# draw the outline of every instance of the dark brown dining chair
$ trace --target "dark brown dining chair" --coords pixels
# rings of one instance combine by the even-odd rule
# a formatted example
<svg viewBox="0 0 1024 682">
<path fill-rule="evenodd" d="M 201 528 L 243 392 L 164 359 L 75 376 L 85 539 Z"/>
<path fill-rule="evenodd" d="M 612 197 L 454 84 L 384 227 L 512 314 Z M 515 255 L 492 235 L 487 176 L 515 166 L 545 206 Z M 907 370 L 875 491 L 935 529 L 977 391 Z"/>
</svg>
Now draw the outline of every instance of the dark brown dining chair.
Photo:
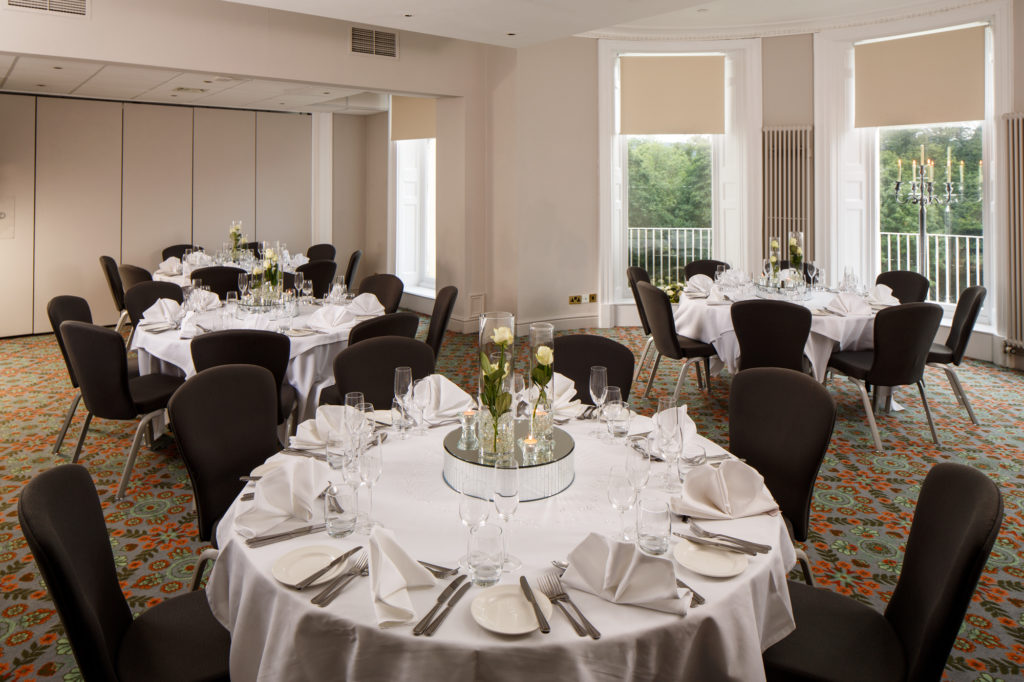
<svg viewBox="0 0 1024 682">
<path fill-rule="evenodd" d="M 983 286 L 968 287 L 960 294 L 950 327 L 949 333 L 945 343 L 933 343 L 927 357 L 927 365 L 944 371 L 958 400 L 967 412 L 973 424 L 979 424 L 954 367 L 958 367 L 962 361 L 972 332 L 983 305 L 987 292 Z"/>
<path fill-rule="evenodd" d="M 444 287 L 437 292 L 425 340 L 434 352 L 435 360 L 439 357 L 440 351 L 458 295 L 458 289 L 450 285 Z"/>
<path fill-rule="evenodd" d="M 222 300 L 226 298 L 227 293 L 232 291 L 239 292 L 238 276 L 242 274 L 246 274 L 245 270 L 234 266 L 220 266 L 210 266 L 193 270 L 190 276 L 191 280 L 199 280 Z"/>
<path fill-rule="evenodd" d="M 593 401 L 589 391 L 590 374 L 592 366 L 604 366 L 607 370 L 607 385 L 620 387 L 623 401 L 628 401 L 633 378 L 634 355 L 628 347 L 612 339 L 597 335 L 585 334 L 556 336 L 553 343 L 554 357 L 554 370 L 573 381 L 576 387 L 577 396 L 583 404 L 592 405 Z"/>
<path fill-rule="evenodd" d="M 119 575 L 98 494 L 89 472 L 82 465 L 60 465 L 36 475 L 23 487 L 16 507 L 22 532 L 57 611 L 83 680 L 127 682 L 175 682 L 182 681 L 229 682 L 230 635 L 213 615 L 205 592 L 193 592 L 168 598 L 135 616 L 121 589 Z"/>
<path fill-rule="evenodd" d="M 334 361 L 335 389 L 337 396 L 342 397 L 349 392 L 357 391 L 362 392 L 366 401 L 372 403 L 375 409 L 382 410 L 390 409 L 394 395 L 394 375 L 396 367 L 409 366 L 412 370 L 413 381 L 423 378 L 434 372 L 434 354 L 428 345 L 415 339 L 395 336 L 383 336 L 366 340 L 349 346 L 339 352 Z M 320 404 L 329 404 L 324 402 L 322 395 Z"/>
<path fill-rule="evenodd" d="M 313 244 L 307 249 L 306 254 L 307 258 L 311 261 L 320 260 L 334 260 L 336 255 L 336 250 L 334 246 L 328 243 Z"/>
<path fill-rule="evenodd" d="M 115 327 L 115 331 L 120 332 L 124 325 L 128 320 L 128 316 L 124 301 L 124 288 L 121 280 L 117 263 L 113 258 L 104 255 L 99 257 L 99 261 L 106 281 L 119 316 Z"/>
<path fill-rule="evenodd" d="M 729 264 L 723 261 L 711 259 L 699 259 L 687 263 L 684 267 L 684 275 L 687 280 L 699 274 L 705 275 L 714 280 L 718 266 L 725 266 L 728 270 Z"/>
<path fill-rule="evenodd" d="M 181 287 L 171 282 L 155 281 L 142 282 L 126 291 L 125 302 L 132 326 L 132 330 L 128 340 L 127 347 L 131 348 L 138 324 L 142 321 L 144 313 L 157 301 L 161 299 L 169 299 L 181 304 L 183 300 L 183 293 Z"/>
<path fill-rule="evenodd" d="M 47 313 L 53 332 L 67 369 L 69 379 L 75 391 L 72 401 L 65 414 L 64 420 L 52 450 L 52 454 L 58 454 L 82 396 L 81 391 L 67 352 L 60 329 L 61 323 L 65 321 L 76 321 L 91 324 L 92 320 L 91 312 L 87 301 L 83 298 L 71 295 L 63 295 L 52 298 L 47 305 Z"/>
<path fill-rule="evenodd" d="M 650 324 L 655 345 L 661 356 L 683 361 L 673 394 L 673 400 L 677 401 L 688 366 L 703 361 L 706 375 L 707 391 L 711 392 L 710 358 L 716 356 L 717 352 L 712 345 L 680 335 L 676 332 L 672 308 L 667 294 L 647 282 L 637 282 L 637 288 Z M 649 397 L 660 358 L 656 361 L 646 388 L 645 397 Z M 698 364 L 697 373 L 701 372 Z"/>
<path fill-rule="evenodd" d="M 380 303 L 384 306 L 386 313 L 393 313 L 397 311 L 404 289 L 404 285 L 401 279 L 394 275 L 385 273 L 372 275 L 363 279 L 358 290 L 358 294 L 371 293 L 375 295 Z"/>
<path fill-rule="evenodd" d="M 138 284 L 144 282 L 152 281 L 152 274 L 147 270 L 138 266 L 127 264 L 120 264 L 118 268 L 119 273 L 125 293 Z"/>
<path fill-rule="evenodd" d="M 804 351 L 810 331 L 812 314 L 808 307 L 784 301 L 752 299 L 733 303 L 730 310 L 732 323 L 739 347 L 739 371 L 757 367 L 780 367 L 803 372 Z"/>
<path fill-rule="evenodd" d="M 297 273 L 302 273 L 304 278 L 313 283 L 313 296 L 317 298 L 321 298 L 329 292 L 337 269 L 337 264 L 332 260 L 313 260 L 296 268 Z"/>
<path fill-rule="evenodd" d="M 82 427 L 72 462 L 78 461 L 93 417 L 116 420 L 139 420 L 135 435 L 127 455 L 116 499 L 124 498 L 138 452 L 147 431 L 151 434 L 150 422 L 162 414 L 172 394 L 185 381 L 180 377 L 158 374 L 148 374 L 133 378 L 129 378 L 126 348 L 122 337 L 116 331 L 103 327 L 78 321 L 64 321 L 59 327 L 88 412 Z"/>
<path fill-rule="evenodd" d="M 892 289 L 892 295 L 902 303 L 922 302 L 926 301 L 931 282 L 924 276 L 914 271 L 895 270 L 879 274 L 876 279 L 876 284 L 884 284 Z"/>
<path fill-rule="evenodd" d="M 162 260 L 167 260 L 168 258 L 175 257 L 180 260 L 184 258 L 185 252 L 190 249 L 202 249 L 203 247 L 192 244 L 177 244 L 166 247 L 162 251 Z"/>
<path fill-rule="evenodd" d="M 627 280 L 635 302 L 643 331 L 647 338 L 639 361 L 635 367 L 634 380 L 638 378 L 648 357 L 649 352 L 653 349 L 655 354 L 655 366 L 652 370 L 652 379 L 661 355 L 654 346 L 654 341 L 648 319 L 643 307 L 643 304 L 636 286 L 638 282 L 651 283 L 649 275 L 645 269 L 635 266 L 627 267 Z"/>
<path fill-rule="evenodd" d="M 348 291 L 352 290 L 356 280 L 355 281 L 362 255 L 362 250 L 356 250 L 351 253 L 345 272 L 345 284 Z"/>
</svg>

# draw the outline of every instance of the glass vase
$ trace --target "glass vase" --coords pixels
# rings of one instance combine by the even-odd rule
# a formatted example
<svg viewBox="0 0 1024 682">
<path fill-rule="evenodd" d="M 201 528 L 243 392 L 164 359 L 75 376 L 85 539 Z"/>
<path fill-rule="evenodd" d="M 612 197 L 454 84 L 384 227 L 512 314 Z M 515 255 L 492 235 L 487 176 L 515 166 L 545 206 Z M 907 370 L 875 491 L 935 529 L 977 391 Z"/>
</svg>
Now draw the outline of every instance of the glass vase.
<svg viewBox="0 0 1024 682">
<path fill-rule="evenodd" d="M 478 434 L 481 450 L 484 455 L 511 454 L 513 446 L 513 432 L 512 397 L 507 380 L 514 375 L 514 340 L 515 318 L 511 312 L 490 312 L 481 315 L 479 323 L 479 401 L 481 411 Z"/>
<path fill-rule="evenodd" d="M 791 268 L 802 274 L 803 270 L 802 266 L 804 260 L 803 235 L 803 231 L 794 231 L 789 233 L 789 260 Z"/>
<path fill-rule="evenodd" d="M 540 448 L 544 450 L 544 444 L 550 440 L 553 426 L 553 411 L 552 407 L 554 383 L 553 377 L 554 373 L 553 363 L 554 359 L 553 341 L 554 329 L 551 323 L 539 322 L 530 324 L 529 334 L 530 354 L 529 387 L 530 403 L 530 436 L 537 441 Z"/>
</svg>

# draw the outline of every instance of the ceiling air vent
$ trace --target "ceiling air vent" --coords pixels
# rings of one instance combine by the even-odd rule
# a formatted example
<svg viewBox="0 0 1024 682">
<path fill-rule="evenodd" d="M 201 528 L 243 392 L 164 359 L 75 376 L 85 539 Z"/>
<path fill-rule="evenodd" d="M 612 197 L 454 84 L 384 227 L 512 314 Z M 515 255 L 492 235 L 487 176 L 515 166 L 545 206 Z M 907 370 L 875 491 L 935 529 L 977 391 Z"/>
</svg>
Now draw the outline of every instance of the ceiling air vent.
<svg viewBox="0 0 1024 682">
<path fill-rule="evenodd" d="M 351 50 L 355 53 L 397 58 L 398 54 L 398 43 L 396 33 L 352 26 L 351 41 Z"/>
<path fill-rule="evenodd" d="M 58 14 L 65 15 L 87 16 L 88 12 L 88 0 L 7 0 L 8 7 L 41 11 Z"/>
</svg>

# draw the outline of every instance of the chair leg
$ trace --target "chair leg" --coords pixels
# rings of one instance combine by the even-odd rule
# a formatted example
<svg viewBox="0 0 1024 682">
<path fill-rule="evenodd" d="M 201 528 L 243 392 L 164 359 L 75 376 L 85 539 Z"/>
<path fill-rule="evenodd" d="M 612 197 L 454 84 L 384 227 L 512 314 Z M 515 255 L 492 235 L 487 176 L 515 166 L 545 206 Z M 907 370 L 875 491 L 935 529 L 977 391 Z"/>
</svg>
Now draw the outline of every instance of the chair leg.
<svg viewBox="0 0 1024 682">
<path fill-rule="evenodd" d="M 651 371 L 644 396 L 645 398 L 649 398 L 651 389 L 654 382 L 656 373 L 659 366 L 662 355 L 656 352 L 654 364 Z"/>
<path fill-rule="evenodd" d="M 63 424 L 52 450 L 52 455 L 58 455 L 61 447 L 74 415 L 82 396 L 79 390 L 74 397 L 66 413 Z"/>
<path fill-rule="evenodd" d="M 710 397 L 712 394 L 712 386 L 710 370 L 710 358 L 705 356 L 704 361 L 704 366 L 706 378 L 707 392 Z M 699 367 L 698 370 L 699 373 Z"/>
<path fill-rule="evenodd" d="M 191 585 L 191 591 L 198 590 L 203 577 L 205 568 L 207 563 L 214 560 L 218 557 L 219 553 L 218 549 L 206 548 L 200 555 L 197 561 Z"/>
<path fill-rule="evenodd" d="M 930 411 L 930 409 L 927 401 L 923 378 L 917 382 L 917 383 L 931 433 L 933 441 L 938 446 L 939 441 Z"/>
<path fill-rule="evenodd" d="M 804 549 L 797 547 L 796 552 L 797 559 L 800 565 L 806 584 L 810 586 L 814 585 L 813 576 L 810 569 L 809 558 Z"/>
<path fill-rule="evenodd" d="M 638 363 L 636 366 L 633 378 L 635 382 L 639 377 L 643 367 L 647 359 L 650 350 L 653 344 L 653 336 L 648 336 L 648 337 Z"/>
<path fill-rule="evenodd" d="M 73 463 L 77 463 L 91 422 L 92 416 L 92 412 L 87 412 L 77 443 L 71 462 Z"/>
<path fill-rule="evenodd" d="M 132 344 L 136 330 L 135 326 L 133 325 L 128 338 L 126 342 L 126 348 L 130 350 L 132 346 Z"/>
<path fill-rule="evenodd" d="M 957 399 L 967 412 L 973 424 L 980 425 L 956 372 L 954 368 L 947 364 L 930 364 L 929 366 L 940 369 L 944 371 Z"/>
<path fill-rule="evenodd" d="M 116 333 L 120 333 L 127 322 L 129 318 L 127 310 L 122 310 L 115 328 Z"/>
<path fill-rule="evenodd" d="M 872 407 L 872 402 L 863 383 L 851 377 L 848 377 L 857 387 L 860 392 L 866 415 L 872 434 L 875 445 L 877 451 L 882 452 L 884 451 L 876 424 Z"/>
<path fill-rule="evenodd" d="M 148 425 L 152 419 L 163 413 L 163 408 L 149 413 L 143 416 L 139 423 L 130 449 L 126 461 L 119 487 L 115 498 L 117 501 L 124 499 L 127 486 L 131 476 L 136 458 L 141 445 L 142 439 Z"/>
</svg>

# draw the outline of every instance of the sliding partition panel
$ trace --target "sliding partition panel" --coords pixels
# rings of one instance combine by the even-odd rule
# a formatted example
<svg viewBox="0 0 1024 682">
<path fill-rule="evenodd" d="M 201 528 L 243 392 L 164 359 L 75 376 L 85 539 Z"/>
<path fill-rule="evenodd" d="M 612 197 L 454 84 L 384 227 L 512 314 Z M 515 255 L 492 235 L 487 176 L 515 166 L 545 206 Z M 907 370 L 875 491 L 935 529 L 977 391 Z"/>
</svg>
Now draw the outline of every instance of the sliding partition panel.
<svg viewBox="0 0 1024 682">
<path fill-rule="evenodd" d="M 152 271 L 160 262 L 162 249 L 171 244 L 190 243 L 192 231 L 192 126 L 193 112 L 191 108 L 130 103 L 124 105 L 124 141 L 122 207 L 122 262 L 140 266 Z"/>
<path fill-rule="evenodd" d="M 36 157 L 34 329 L 37 333 L 51 331 L 45 310 L 47 302 L 56 295 L 75 294 L 88 299 L 95 323 L 112 325 L 119 317 L 97 258 L 105 254 L 120 262 L 121 234 L 122 103 L 39 97 L 37 103 Z"/>
<path fill-rule="evenodd" d="M 32 300 L 34 225 L 34 183 L 35 96 L 0 95 L 0 128 L 3 132 L 3 142 L 0 146 L 0 300 L 3 313 L 0 317 L 0 336 L 27 334 L 33 332 L 33 307 Z"/>
<path fill-rule="evenodd" d="M 257 232 L 260 240 L 285 242 L 292 253 L 304 253 L 311 242 L 312 142 L 312 117 L 306 114 L 292 114 L 259 112 L 256 121 L 256 204 Z"/>
<path fill-rule="evenodd" d="M 255 132 L 256 114 L 251 111 L 196 108 L 194 112 L 193 181 L 193 238 L 195 243 L 210 249 L 220 248 L 221 244 L 228 241 L 228 232 L 233 220 L 242 220 L 243 234 L 250 240 L 262 239 L 255 231 Z"/>
</svg>

